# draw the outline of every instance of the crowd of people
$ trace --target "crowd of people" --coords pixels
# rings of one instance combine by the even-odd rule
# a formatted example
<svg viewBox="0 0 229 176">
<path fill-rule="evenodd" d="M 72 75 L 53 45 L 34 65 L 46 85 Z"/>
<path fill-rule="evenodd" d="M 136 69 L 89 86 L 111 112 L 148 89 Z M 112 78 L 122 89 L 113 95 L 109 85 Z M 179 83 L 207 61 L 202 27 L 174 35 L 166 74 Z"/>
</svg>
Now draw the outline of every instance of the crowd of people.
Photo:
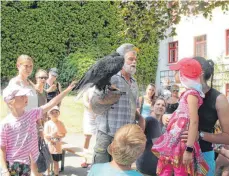
<svg viewBox="0 0 229 176">
<path fill-rule="evenodd" d="M 1 175 L 33 175 L 38 176 L 43 174 L 38 172 L 36 161 L 38 159 L 39 153 L 38 142 L 40 138 L 44 139 L 48 145 L 54 164 L 54 171 L 55 175 L 59 175 L 59 170 L 58 161 L 60 161 L 62 152 L 61 147 L 61 139 L 66 135 L 66 130 L 62 122 L 57 119 L 60 114 L 59 106 L 62 98 L 75 86 L 73 82 L 62 94 L 60 84 L 56 80 L 58 73 L 57 68 L 51 68 L 49 72 L 39 68 L 35 74 L 35 80 L 34 82 L 27 78 L 32 74 L 34 64 L 33 59 L 27 55 L 22 55 L 18 57 L 16 64 L 19 74 L 10 80 L 8 86 L 3 91 L 3 98 L 9 108 L 10 112 L 7 116 L 1 123 L 1 131 L 0 135 L 1 137 L 0 141 L 1 147 L 0 153 L 1 159 Z M 47 170 L 47 174 L 49 174 L 49 170 Z"/>
<path fill-rule="evenodd" d="M 84 152 L 87 153 L 92 135 L 96 135 L 96 143 L 94 147 L 93 162 L 88 174 L 90 176 L 114 175 L 153 176 L 157 175 L 166 176 L 179 175 L 177 176 L 196 175 L 211 176 L 218 175 L 229 176 L 229 128 L 229 117 L 229 103 L 225 96 L 212 87 L 214 72 L 214 62 L 201 57 L 184 58 L 169 67 L 176 72 L 174 76 L 176 83 L 171 85 L 169 79 L 165 80 L 163 86 L 157 90 L 155 84 L 149 83 L 144 96 L 138 96 L 138 84 L 134 77 L 138 61 L 136 47 L 131 44 L 123 44 L 115 51 L 124 58 L 123 68 L 116 74 L 112 76 L 110 81 L 112 88 L 102 92 L 94 87 L 89 88 L 83 95 L 84 113 L 83 125 L 85 138 L 84 145 Z M 50 175 L 49 169 L 44 173 L 38 173 L 36 162 L 39 154 L 38 145 L 38 138 L 44 138 L 49 147 L 54 163 L 54 174 L 59 175 L 58 161 L 62 159 L 61 150 L 61 140 L 67 133 L 65 126 L 59 119 L 61 100 L 75 87 L 75 82 L 71 83 L 68 88 L 62 91 L 61 86 L 56 80 L 58 73 L 57 69 L 53 68 L 48 71 L 40 69 L 35 74 L 35 84 L 28 79 L 33 70 L 33 59 L 26 55 L 21 55 L 17 60 L 18 75 L 10 80 L 9 84 L 3 91 L 3 98 L 11 111 L 1 123 L 0 138 L 0 159 L 2 168 L 1 173 L 6 176 L 13 175 L 36 175 Z M 85 157 L 80 166 L 88 167 L 88 163 Z M 123 94 L 117 95 L 114 90 L 119 90 Z M 215 130 L 216 125 L 219 125 L 220 132 Z M 136 168 L 131 167 L 136 162 Z M 185 91 L 180 91 L 181 86 Z M 211 85 L 207 85 L 210 79 Z"/>
</svg>

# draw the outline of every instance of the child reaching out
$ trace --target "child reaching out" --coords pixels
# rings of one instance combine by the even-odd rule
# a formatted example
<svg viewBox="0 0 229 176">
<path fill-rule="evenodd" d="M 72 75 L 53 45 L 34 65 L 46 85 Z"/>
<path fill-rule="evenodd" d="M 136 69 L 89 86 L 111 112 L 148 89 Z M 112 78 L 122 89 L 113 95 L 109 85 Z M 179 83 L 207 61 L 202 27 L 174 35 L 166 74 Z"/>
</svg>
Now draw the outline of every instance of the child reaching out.
<svg viewBox="0 0 229 176">
<path fill-rule="evenodd" d="M 199 144 L 196 140 L 196 138 L 198 131 L 198 109 L 203 102 L 204 93 L 202 91 L 202 87 L 200 81 L 200 77 L 202 73 L 201 65 L 195 60 L 191 58 L 185 58 L 173 65 L 169 68 L 176 71 L 175 76 L 175 81 L 185 87 L 186 91 L 180 96 L 180 100 L 179 105 L 177 109 L 172 115 L 169 122 L 165 133 L 156 140 L 152 148 L 152 152 L 159 157 L 157 168 L 157 174 L 161 176 L 171 176 L 174 171 L 176 176 L 188 176 L 188 174 L 192 175 L 202 176 L 207 174 L 209 168 L 207 164 L 204 160 L 202 156 Z M 187 143 L 181 142 L 180 137 L 181 133 L 188 129 L 188 138 Z"/>
<path fill-rule="evenodd" d="M 60 114 L 59 108 L 58 106 L 54 106 L 48 113 L 48 117 L 52 119 L 45 123 L 44 128 L 44 135 L 46 143 L 48 144 L 49 150 L 52 155 L 54 166 L 54 172 L 55 176 L 58 176 L 59 172 L 59 167 L 58 162 L 62 160 L 62 156 L 61 139 L 65 136 L 67 132 L 65 127 L 64 125 L 58 118 Z M 47 175 L 49 175 L 50 170 L 48 168 L 47 172 Z"/>
<path fill-rule="evenodd" d="M 47 112 L 56 105 L 75 87 L 74 81 L 71 85 L 48 103 L 38 108 L 33 109 L 26 111 L 25 108 L 28 102 L 28 95 L 30 95 L 31 90 L 29 89 L 14 85 L 15 86 L 9 86 L 3 90 L 3 99 L 7 104 L 11 112 L 1 123 L 0 130 L 0 160 L 2 169 L 1 174 L 3 176 L 17 175 L 18 176 L 30 176 L 30 160 L 29 156 L 32 156 L 33 161 L 37 161 L 38 157 L 36 154 L 38 153 L 38 141 L 36 137 L 37 132 L 36 125 L 36 121 L 42 118 L 43 114 Z"/>
</svg>

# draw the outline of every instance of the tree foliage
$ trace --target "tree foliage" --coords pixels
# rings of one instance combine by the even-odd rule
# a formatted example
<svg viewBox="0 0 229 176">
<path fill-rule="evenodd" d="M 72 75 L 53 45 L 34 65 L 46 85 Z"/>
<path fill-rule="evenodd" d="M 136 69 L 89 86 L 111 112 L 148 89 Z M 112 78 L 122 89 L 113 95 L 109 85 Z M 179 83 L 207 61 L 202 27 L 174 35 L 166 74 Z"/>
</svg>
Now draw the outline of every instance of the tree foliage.
<svg viewBox="0 0 229 176">
<path fill-rule="evenodd" d="M 186 16 L 197 15 L 202 14 L 206 18 L 211 19 L 213 9 L 217 7 L 221 7 L 224 12 L 228 11 L 229 7 L 229 1 L 181 1 L 175 0 L 177 1 L 121 1 L 120 3 L 121 15 L 124 19 L 123 30 L 122 34 L 129 38 L 139 39 L 141 42 L 145 42 L 149 40 L 154 36 L 154 31 L 159 39 L 164 39 L 165 37 L 172 36 L 176 34 L 176 27 L 175 25 L 179 23 L 182 16 Z M 167 34 L 167 29 L 171 28 L 171 32 Z"/>
<path fill-rule="evenodd" d="M 213 9 L 217 7 L 221 7 L 224 12 L 228 10 L 229 1 L 127 1 L 125 0 L 120 2 L 119 8 L 121 13 L 120 12 L 120 17 L 123 19 L 121 35 L 127 40 L 134 41 L 140 49 L 139 58 L 137 78 L 139 83 L 143 84 L 147 84 L 154 81 L 156 77 L 156 72 L 158 61 L 157 62 L 158 52 L 158 46 L 159 40 L 163 39 L 169 36 L 172 36 L 176 34 L 176 26 L 180 21 L 180 20 L 183 15 L 187 16 L 194 15 L 203 14 L 204 17 L 211 19 L 211 14 Z M 168 29 L 171 31 L 168 34 Z"/>
<path fill-rule="evenodd" d="M 229 84 L 229 72 L 228 67 L 229 69 L 229 64 L 225 64 L 224 61 L 223 63 L 224 57 L 220 56 L 217 59 L 217 61 L 214 66 L 214 76 L 213 87 L 217 89 L 218 91 L 222 91 L 222 89 L 228 82 Z M 222 93 L 226 93 L 224 91 L 224 89 Z"/>
<path fill-rule="evenodd" d="M 15 65 L 17 57 L 22 54 L 27 54 L 33 57 L 35 61 L 35 67 L 34 72 L 38 68 L 48 69 L 52 67 L 57 67 L 61 72 L 59 79 L 65 85 L 74 77 L 78 79 L 95 60 L 109 54 L 122 43 L 130 42 L 136 45 L 140 50 L 138 57 L 139 61 L 138 63 L 136 76 L 140 84 L 147 84 L 154 81 L 156 76 L 158 49 L 158 41 L 166 36 L 166 30 L 171 27 L 171 35 L 175 35 L 175 28 L 174 24 L 178 24 L 182 15 L 188 15 L 201 13 L 206 17 L 211 18 L 211 12 L 213 8 L 221 6 L 223 10 L 228 10 L 228 2 L 224 1 L 180 1 L 180 4 L 176 1 L 98 1 L 1 1 L 1 32 L 2 36 L 1 45 L 2 50 L 1 57 L 1 79 L 5 82 L 16 74 L 16 69 Z"/>
<path fill-rule="evenodd" d="M 73 53 L 75 54 L 71 54 L 66 58 L 65 58 L 61 68 L 60 76 L 59 81 L 63 83 L 61 84 L 65 87 L 68 86 L 71 81 L 73 80 L 77 81 L 82 77 L 86 70 L 88 70 L 95 62 L 95 54 L 91 53 Z"/>
</svg>

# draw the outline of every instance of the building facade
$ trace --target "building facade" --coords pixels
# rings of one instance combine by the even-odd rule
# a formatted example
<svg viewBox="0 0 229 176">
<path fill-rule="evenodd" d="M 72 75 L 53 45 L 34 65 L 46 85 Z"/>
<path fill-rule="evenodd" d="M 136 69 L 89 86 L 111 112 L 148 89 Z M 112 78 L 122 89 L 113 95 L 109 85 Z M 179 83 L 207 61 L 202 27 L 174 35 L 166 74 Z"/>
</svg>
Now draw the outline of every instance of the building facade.
<svg viewBox="0 0 229 176">
<path fill-rule="evenodd" d="M 205 18 L 201 15 L 189 17 L 182 17 L 181 21 L 176 27 L 177 36 L 172 37 L 168 38 L 160 42 L 157 73 L 156 84 L 158 89 L 161 85 L 163 80 L 169 78 L 171 85 L 174 81 L 174 72 L 169 70 L 168 66 L 175 63 L 179 60 L 185 57 L 200 56 L 204 57 L 207 59 L 211 59 L 218 65 L 215 71 L 214 82 L 214 86 L 220 91 L 225 94 L 229 97 L 229 12 L 224 14 L 220 8 L 215 8 L 212 13 L 212 19 L 210 20 Z"/>
</svg>

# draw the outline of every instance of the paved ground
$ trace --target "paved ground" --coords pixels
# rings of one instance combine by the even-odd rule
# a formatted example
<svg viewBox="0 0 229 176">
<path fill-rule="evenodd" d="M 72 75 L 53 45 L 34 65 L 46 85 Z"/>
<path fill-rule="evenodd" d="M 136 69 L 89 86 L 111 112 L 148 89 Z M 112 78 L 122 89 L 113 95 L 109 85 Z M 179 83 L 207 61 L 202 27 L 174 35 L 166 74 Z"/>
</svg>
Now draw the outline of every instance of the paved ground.
<svg viewBox="0 0 229 176">
<path fill-rule="evenodd" d="M 80 164 L 82 163 L 82 158 L 70 153 L 66 152 L 65 159 L 65 164 L 64 171 L 60 173 L 60 175 L 65 176 L 86 176 L 87 174 L 87 170 L 89 169 L 81 168 Z M 66 142 L 71 145 L 71 147 L 77 148 L 77 151 L 82 152 L 83 144 L 84 140 L 84 136 L 83 134 L 75 133 L 70 133 L 64 138 L 64 142 Z M 90 148 L 91 153 L 93 152 L 93 148 L 95 143 L 95 137 L 92 137 L 89 150 Z M 88 155 L 89 162 L 91 162 L 92 158 L 92 154 L 90 155 Z"/>
</svg>

